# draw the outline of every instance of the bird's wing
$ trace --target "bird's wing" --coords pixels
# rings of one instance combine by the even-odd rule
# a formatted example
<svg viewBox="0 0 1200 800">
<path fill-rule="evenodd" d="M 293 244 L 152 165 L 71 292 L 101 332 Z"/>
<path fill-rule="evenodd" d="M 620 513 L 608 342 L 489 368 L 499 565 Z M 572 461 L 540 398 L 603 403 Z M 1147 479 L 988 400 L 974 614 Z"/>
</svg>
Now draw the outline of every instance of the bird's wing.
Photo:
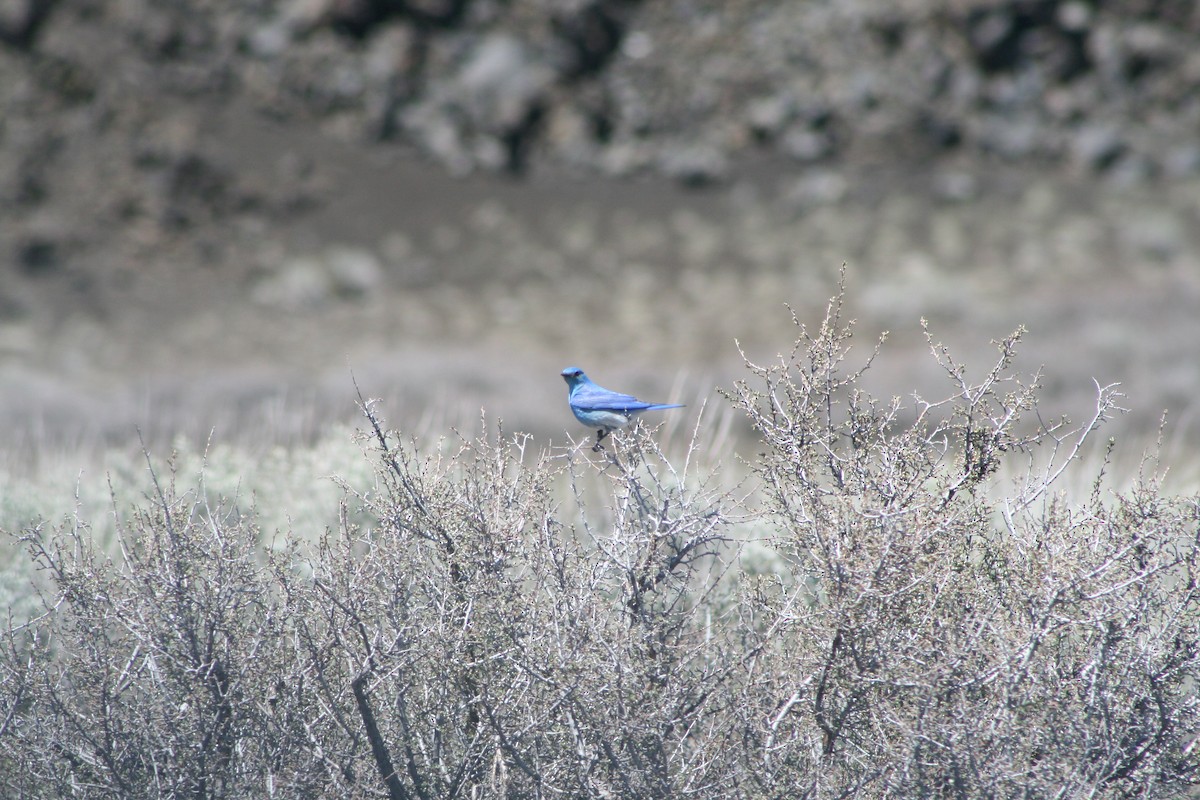
<svg viewBox="0 0 1200 800">
<path fill-rule="evenodd" d="M 572 395 L 570 399 L 572 405 L 580 408 L 592 410 L 623 411 L 646 410 L 651 404 L 645 403 L 630 395 L 613 392 L 595 385 L 579 387 Z"/>
</svg>

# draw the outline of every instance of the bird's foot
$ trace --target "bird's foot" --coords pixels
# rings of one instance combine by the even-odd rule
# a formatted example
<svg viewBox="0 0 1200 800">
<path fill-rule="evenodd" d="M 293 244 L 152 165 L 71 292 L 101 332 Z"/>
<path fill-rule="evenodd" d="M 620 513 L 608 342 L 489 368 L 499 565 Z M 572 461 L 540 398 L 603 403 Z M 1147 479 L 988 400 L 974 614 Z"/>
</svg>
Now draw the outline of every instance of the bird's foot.
<svg viewBox="0 0 1200 800">
<path fill-rule="evenodd" d="M 604 438 L 608 435 L 608 431 L 604 429 L 599 429 L 597 432 L 597 437 L 596 442 L 592 448 L 593 452 L 600 452 L 605 449 L 601 443 Z"/>
</svg>

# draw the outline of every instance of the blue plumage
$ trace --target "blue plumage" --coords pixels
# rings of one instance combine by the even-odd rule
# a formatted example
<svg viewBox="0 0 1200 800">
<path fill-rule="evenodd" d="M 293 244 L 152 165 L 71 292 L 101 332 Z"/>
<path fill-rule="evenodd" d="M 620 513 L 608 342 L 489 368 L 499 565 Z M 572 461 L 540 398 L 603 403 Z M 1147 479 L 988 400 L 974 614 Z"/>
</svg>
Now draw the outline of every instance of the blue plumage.
<svg viewBox="0 0 1200 800">
<path fill-rule="evenodd" d="M 583 424 L 597 429 L 597 440 L 592 450 L 602 450 L 601 440 L 615 429 L 625 427 L 641 412 L 682 407 L 678 404 L 645 403 L 630 395 L 610 391 L 593 383 L 582 370 L 576 367 L 568 367 L 560 373 L 569 386 L 569 405 L 576 418 Z"/>
</svg>

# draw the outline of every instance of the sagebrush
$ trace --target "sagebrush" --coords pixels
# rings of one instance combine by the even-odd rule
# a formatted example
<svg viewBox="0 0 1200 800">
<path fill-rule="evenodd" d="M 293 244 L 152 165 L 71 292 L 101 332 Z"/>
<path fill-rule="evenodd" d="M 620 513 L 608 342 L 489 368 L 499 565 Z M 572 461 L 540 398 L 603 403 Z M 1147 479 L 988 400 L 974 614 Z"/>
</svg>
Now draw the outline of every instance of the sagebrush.
<svg viewBox="0 0 1200 800">
<path fill-rule="evenodd" d="M 747 797 L 1111 797 L 1180 798 L 1197 784 L 1200 499 L 1162 493 L 1152 461 L 1131 489 L 1109 489 L 1101 466 L 1084 496 L 1059 489 L 1119 400 L 1114 387 L 1098 387 L 1096 415 L 1078 427 L 1037 414 L 1037 376 L 1021 381 L 1010 364 L 1020 333 L 1001 341 L 995 367 L 975 380 L 932 340 L 950 389 L 940 400 L 872 398 L 859 387 L 874 354 L 849 367 L 852 331 L 838 298 L 815 333 L 802 327 L 794 350 L 771 366 L 747 365 L 748 377 L 724 393 L 754 428 L 758 443 L 745 485 L 689 452 L 679 468 L 638 428 L 593 458 L 584 448 L 538 450 L 526 436 L 482 438 L 423 449 L 384 429 L 373 404 L 364 401 L 364 446 L 375 480 L 344 483 L 339 524 L 316 539 L 266 536 L 236 498 L 216 499 L 153 462 L 146 503 L 116 512 L 115 545 L 98 547 L 84 518 L 15 532 L 38 569 L 39 612 L 9 617 L 0 658 L 0 788 L 10 797 Z"/>
</svg>

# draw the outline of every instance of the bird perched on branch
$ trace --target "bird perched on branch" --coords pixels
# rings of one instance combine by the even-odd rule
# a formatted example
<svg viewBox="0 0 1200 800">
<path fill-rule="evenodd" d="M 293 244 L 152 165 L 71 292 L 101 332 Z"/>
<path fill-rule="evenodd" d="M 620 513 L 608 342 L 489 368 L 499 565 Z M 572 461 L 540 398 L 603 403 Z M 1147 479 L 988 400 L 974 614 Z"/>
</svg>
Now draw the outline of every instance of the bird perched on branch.
<svg viewBox="0 0 1200 800">
<path fill-rule="evenodd" d="M 625 427 L 638 415 L 646 411 L 679 408 L 681 404 L 660 404 L 643 402 L 630 395 L 610 391 L 593 383 L 582 370 L 576 367 L 569 367 L 560 372 L 569 387 L 569 405 L 576 418 L 583 424 L 597 429 L 597 439 L 592 451 L 599 451 L 603 449 L 601 442 L 612 430 Z"/>
</svg>

